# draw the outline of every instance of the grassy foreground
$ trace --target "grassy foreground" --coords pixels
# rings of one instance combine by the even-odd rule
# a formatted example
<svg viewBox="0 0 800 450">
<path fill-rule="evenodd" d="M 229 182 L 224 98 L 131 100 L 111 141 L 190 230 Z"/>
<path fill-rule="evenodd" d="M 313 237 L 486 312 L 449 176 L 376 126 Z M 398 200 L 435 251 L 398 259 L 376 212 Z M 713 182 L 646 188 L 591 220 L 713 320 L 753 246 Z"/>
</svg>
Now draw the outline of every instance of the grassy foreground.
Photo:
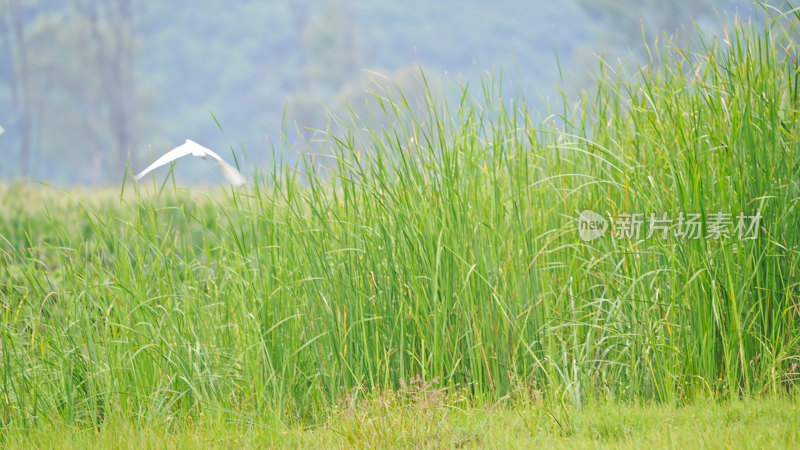
<svg viewBox="0 0 800 450">
<path fill-rule="evenodd" d="M 460 409 L 437 403 L 400 405 L 376 401 L 341 411 L 322 424 L 308 428 L 272 423 L 245 424 L 223 418 L 200 417 L 195 420 L 177 423 L 138 424 L 111 419 L 98 428 L 78 429 L 62 425 L 47 427 L 34 434 L 12 433 L 3 443 L 10 448 L 83 448 L 99 446 L 103 448 L 261 448 L 265 446 L 299 448 L 405 447 L 412 448 L 584 448 L 797 448 L 800 444 L 800 406 L 794 398 L 713 403 L 699 403 L 678 407 L 667 405 L 596 404 L 577 411 L 574 407 L 552 409 L 537 405 L 514 407 L 504 405 L 489 409 Z"/>
<path fill-rule="evenodd" d="M 421 111 L 402 95 L 377 98 L 374 116 L 340 120 L 329 140 L 331 154 L 295 169 L 278 166 L 255 176 L 244 189 L 203 194 L 148 182 L 145 190 L 126 181 L 118 195 L 59 192 L 16 185 L 0 188 L 0 425 L 5 440 L 21 430 L 45 430 L 37 439 L 55 439 L 61 427 L 100 430 L 99 438 L 132 438 L 153 429 L 152 439 L 200 439 L 243 434 L 287 432 L 281 439 L 314 439 L 343 434 L 340 439 L 385 439 L 370 424 L 378 423 L 390 441 L 432 423 L 397 409 L 367 421 L 367 412 L 343 413 L 341 406 L 423 385 L 426 392 L 460 393 L 463 412 L 447 410 L 438 439 L 526 439 L 523 416 L 540 417 L 543 432 L 529 439 L 585 439 L 622 433 L 626 439 L 671 439 L 625 423 L 668 417 L 692 430 L 712 426 L 714 414 L 745 417 L 746 426 L 731 421 L 730 436 L 796 441 L 798 436 L 779 427 L 796 425 L 796 408 L 781 396 L 795 391 L 800 373 L 800 127 L 797 17 L 791 15 L 762 30 L 742 23 L 691 50 L 661 46 L 641 73 L 618 77 L 604 66 L 598 90 L 574 108 L 535 121 L 521 97 L 503 94 L 501 83 L 488 82 L 479 89 L 457 88 L 455 97 L 429 94 Z M 692 219 L 702 224 L 693 237 L 677 219 L 654 233 L 633 234 L 611 226 L 593 240 L 581 240 L 577 218 L 587 209 L 610 221 L 636 215 Z M 482 411 L 503 398 L 516 405 L 531 397 L 542 398 L 520 414 L 502 408 L 495 418 Z M 628 407 L 623 404 L 679 404 L 714 398 L 735 402 L 686 410 L 667 406 Z M 563 411 L 543 420 L 543 405 L 558 405 Z M 763 403 L 735 403 L 742 397 L 776 397 Z M 608 419 L 607 433 L 586 424 Z M 176 424 L 178 434 L 163 434 L 163 424 Z M 313 426 L 313 432 L 296 432 L 300 424 Z M 596 407 L 599 398 L 616 406 Z"/>
</svg>

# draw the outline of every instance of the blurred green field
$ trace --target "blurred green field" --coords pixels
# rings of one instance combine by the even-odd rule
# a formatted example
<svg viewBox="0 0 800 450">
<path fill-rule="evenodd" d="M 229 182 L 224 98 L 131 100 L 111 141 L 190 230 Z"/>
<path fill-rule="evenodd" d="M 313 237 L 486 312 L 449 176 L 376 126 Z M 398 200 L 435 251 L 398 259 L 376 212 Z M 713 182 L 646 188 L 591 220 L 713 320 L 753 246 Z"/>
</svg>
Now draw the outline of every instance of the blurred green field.
<svg viewBox="0 0 800 450">
<path fill-rule="evenodd" d="M 428 96 L 423 113 L 398 95 L 378 98 L 369 116 L 340 118 L 329 138 L 332 155 L 308 158 L 302 167 L 276 166 L 256 174 L 241 190 L 188 190 L 174 186 L 162 170 L 138 187 L 127 178 L 117 191 L 87 192 L 18 184 L 0 188 L 0 424 L 5 436 L 39 427 L 105 427 L 109 420 L 135 427 L 219 417 L 237 423 L 279 424 L 289 428 L 335 420 L 341 406 L 424 383 L 426 391 L 443 392 L 451 406 L 470 411 L 497 403 L 529 402 L 528 412 L 558 407 L 579 415 L 585 405 L 673 404 L 769 397 L 776 410 L 792 407 L 800 370 L 800 255 L 800 194 L 797 17 L 790 15 L 761 30 L 747 24 L 731 25 L 720 39 L 697 37 L 695 48 L 654 47 L 650 65 L 637 72 L 600 65 L 598 90 L 540 120 L 533 117 L 521 96 L 502 91 L 502 81 L 489 79 L 481 86 L 452 86 L 455 96 Z M 704 225 L 699 239 L 655 235 L 625 236 L 612 227 L 594 241 L 579 237 L 578 213 L 588 209 L 617 220 L 625 214 L 698 214 Z M 762 217 L 750 240 L 734 233 L 715 239 L 709 225 L 719 212 L 730 214 L 732 231 L 738 214 Z M 797 424 L 796 408 L 783 423 Z"/>
</svg>

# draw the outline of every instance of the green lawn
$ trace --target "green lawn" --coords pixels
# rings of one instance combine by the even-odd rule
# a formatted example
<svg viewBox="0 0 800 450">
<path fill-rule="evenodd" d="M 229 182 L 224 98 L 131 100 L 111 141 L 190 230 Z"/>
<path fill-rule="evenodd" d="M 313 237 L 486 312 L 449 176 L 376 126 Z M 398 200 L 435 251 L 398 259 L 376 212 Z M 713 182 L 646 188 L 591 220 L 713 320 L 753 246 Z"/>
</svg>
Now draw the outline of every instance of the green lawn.
<svg viewBox="0 0 800 450">
<path fill-rule="evenodd" d="M 573 408 L 550 408 L 540 404 L 512 407 L 506 404 L 481 409 L 452 407 L 441 404 L 413 405 L 385 405 L 377 401 L 335 413 L 325 423 L 305 428 L 274 423 L 243 423 L 231 419 L 202 417 L 187 421 L 171 421 L 145 425 L 111 419 L 98 428 L 78 429 L 66 426 L 47 426 L 25 433 L 9 432 L 4 444 L 14 448 L 258 448 L 263 446 L 305 448 L 395 447 L 432 448 L 606 448 L 798 448 L 800 444 L 800 406 L 795 399 L 784 397 L 716 403 L 700 402 L 678 407 L 670 405 L 628 405 L 613 403 L 594 404 L 580 410 Z"/>
</svg>

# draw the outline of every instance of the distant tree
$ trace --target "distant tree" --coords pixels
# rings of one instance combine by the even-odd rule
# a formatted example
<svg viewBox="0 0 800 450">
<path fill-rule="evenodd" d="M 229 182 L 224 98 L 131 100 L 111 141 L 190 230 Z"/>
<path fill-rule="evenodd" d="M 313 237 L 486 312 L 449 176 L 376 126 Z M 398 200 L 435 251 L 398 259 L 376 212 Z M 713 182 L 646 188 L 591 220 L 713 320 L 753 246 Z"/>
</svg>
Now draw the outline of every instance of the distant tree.
<svg viewBox="0 0 800 450">
<path fill-rule="evenodd" d="M 103 1 L 85 0 L 73 0 L 76 8 L 86 21 L 88 28 L 89 45 L 95 61 L 94 67 L 105 104 L 108 124 L 113 136 L 115 150 L 111 162 L 115 170 L 123 170 L 129 154 L 134 148 L 131 127 L 135 113 L 134 108 L 134 60 L 133 9 L 131 0 L 107 0 Z"/>
<path fill-rule="evenodd" d="M 357 71 L 358 59 L 355 37 L 355 25 L 350 11 L 343 2 L 336 0 L 327 3 L 321 13 L 309 24 L 304 33 L 305 62 L 304 75 L 310 87 L 324 89 L 328 93 L 336 92 L 341 86 L 355 76 Z"/>
<path fill-rule="evenodd" d="M 355 25 L 351 17 L 351 13 L 343 2 L 336 0 L 327 1 L 321 12 L 309 21 L 299 17 L 300 7 L 292 8 L 295 25 L 305 24 L 302 34 L 302 50 L 301 63 L 302 83 L 297 85 L 287 98 L 287 113 L 289 132 L 296 128 L 300 138 L 307 139 L 313 134 L 313 130 L 326 127 L 327 114 L 322 105 L 331 101 L 342 87 L 356 78 L 358 57 L 355 42 Z"/>
<path fill-rule="evenodd" d="M 285 131 L 290 141 L 294 141 L 296 137 L 304 140 L 308 140 L 312 137 L 316 130 L 320 130 L 326 127 L 328 117 L 323 101 L 306 91 L 301 90 L 297 90 L 288 97 L 286 103 L 286 117 L 289 122 L 285 124 L 287 128 Z"/>
<path fill-rule="evenodd" d="M 28 40 L 25 34 L 25 21 L 24 12 L 25 6 L 31 8 L 36 5 L 28 4 L 22 0 L 7 0 L 0 5 L 0 37 L 2 44 L 2 50 L 8 62 L 9 69 L 5 80 L 11 93 L 12 105 L 15 117 L 15 125 L 19 146 L 19 162 L 23 176 L 28 176 L 30 173 L 32 126 L 30 69 L 29 62 Z"/>
<path fill-rule="evenodd" d="M 331 109 L 336 118 L 331 124 L 331 129 L 335 134 L 341 132 L 350 134 L 359 153 L 365 155 L 374 151 L 373 139 L 375 135 L 383 137 L 385 132 L 391 136 L 396 132 L 402 148 L 408 151 L 414 151 L 415 143 L 411 136 L 417 139 L 416 144 L 424 142 L 426 138 L 435 138 L 429 134 L 435 127 L 427 127 L 428 123 L 434 123 L 430 101 L 440 108 L 445 105 L 439 101 L 449 93 L 442 86 L 442 81 L 434 71 L 422 68 L 417 64 L 406 64 L 393 71 L 375 70 L 365 71 L 341 88 Z"/>
<path fill-rule="evenodd" d="M 741 6 L 740 12 L 749 13 L 748 3 L 743 0 L 674 0 L 670 1 L 652 0 L 575 0 L 589 18 L 594 39 L 577 44 L 573 56 L 575 66 L 585 70 L 572 78 L 571 83 L 580 90 L 594 86 L 595 82 L 598 54 L 607 64 L 616 65 L 618 58 L 625 59 L 643 60 L 647 58 L 646 46 L 652 46 L 655 40 L 665 34 L 682 46 L 696 34 L 695 24 L 702 25 L 714 24 L 716 14 L 720 14 L 720 21 L 724 18 L 723 14 L 735 11 Z"/>
<path fill-rule="evenodd" d="M 306 62 L 306 57 L 303 45 L 303 36 L 308 24 L 308 7 L 305 2 L 292 2 L 289 6 L 290 11 L 291 37 L 288 41 L 288 52 L 295 57 L 297 66 L 301 68 L 305 66 Z M 295 72 L 294 76 L 284 78 L 284 87 L 289 93 L 299 87 L 299 78 Z"/>
<path fill-rule="evenodd" d="M 426 100 L 429 88 L 435 92 L 430 93 L 434 98 L 438 98 L 440 86 L 438 80 L 432 71 L 421 70 L 417 64 L 407 64 L 394 71 L 372 70 L 363 72 L 342 87 L 337 94 L 337 103 L 334 110 L 337 115 L 341 116 L 353 114 L 360 121 L 386 127 L 390 127 L 397 118 L 391 110 L 384 112 L 381 107 L 379 98 L 391 101 L 401 107 L 401 114 L 410 113 L 421 120 L 428 111 Z M 422 76 L 427 73 L 429 84 L 427 88 Z M 407 102 L 410 111 L 406 111 L 403 102 Z M 387 103 L 384 107 L 389 108 Z"/>
<path fill-rule="evenodd" d="M 685 25 L 700 16 L 714 13 L 715 7 L 721 7 L 729 2 L 718 0 L 674 0 L 670 1 L 654 0 L 577 0 L 577 3 L 592 16 L 614 27 L 607 28 L 617 30 L 624 34 L 626 38 L 635 39 L 635 43 L 641 40 L 641 29 L 643 25 L 646 30 L 658 32 L 663 31 L 673 35 L 681 25 Z"/>
</svg>

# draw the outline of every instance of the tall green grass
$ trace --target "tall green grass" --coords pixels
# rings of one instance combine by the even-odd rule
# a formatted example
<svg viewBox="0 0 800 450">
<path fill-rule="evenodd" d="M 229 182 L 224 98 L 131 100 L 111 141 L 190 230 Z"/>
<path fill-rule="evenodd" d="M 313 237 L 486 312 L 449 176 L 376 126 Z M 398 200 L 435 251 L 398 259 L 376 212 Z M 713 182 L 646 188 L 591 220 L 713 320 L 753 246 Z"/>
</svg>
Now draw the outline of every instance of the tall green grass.
<svg viewBox="0 0 800 450">
<path fill-rule="evenodd" d="M 96 424 L 116 415 L 148 422 L 186 416 L 223 413 L 243 418 L 309 418 L 342 401 L 421 379 L 435 387 L 463 393 L 475 405 L 509 396 L 545 395 L 579 404 L 594 399 L 678 401 L 692 397 L 773 394 L 795 386 L 800 358 L 799 198 L 798 131 L 798 55 L 791 16 L 761 30 L 739 22 L 720 38 L 700 40 L 696 50 L 659 45 L 645 69 L 625 76 L 602 66 L 596 91 L 544 120 L 534 119 L 522 96 L 502 92 L 502 83 L 490 79 L 478 88 L 455 87 L 456 97 L 428 93 L 423 114 L 402 93 L 378 98 L 371 117 L 340 118 L 329 139 L 330 165 L 310 161 L 298 168 L 278 167 L 255 176 L 245 189 L 203 195 L 172 187 L 149 194 L 126 182 L 121 194 L 68 196 L 15 186 L 0 190 L 0 359 L 0 422 L 9 427 L 53 421 Z M 757 239 L 620 239 L 611 233 L 588 243 L 578 238 L 577 213 L 588 208 L 605 215 L 701 213 L 706 222 L 717 212 L 763 216 Z"/>
</svg>

